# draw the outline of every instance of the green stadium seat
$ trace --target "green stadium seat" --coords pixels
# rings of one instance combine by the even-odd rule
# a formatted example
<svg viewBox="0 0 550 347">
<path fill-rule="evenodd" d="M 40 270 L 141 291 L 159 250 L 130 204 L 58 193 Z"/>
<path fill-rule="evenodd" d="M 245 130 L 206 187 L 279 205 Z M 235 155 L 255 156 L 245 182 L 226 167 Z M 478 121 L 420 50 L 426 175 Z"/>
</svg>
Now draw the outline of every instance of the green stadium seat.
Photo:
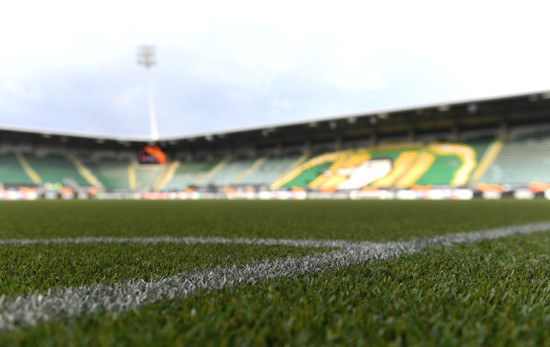
<svg viewBox="0 0 550 347">
<path fill-rule="evenodd" d="M 219 163 L 217 162 L 181 162 L 174 174 L 171 180 L 164 186 L 163 190 L 181 190 L 185 189 L 194 184 L 196 180 L 207 173 Z"/>
<path fill-rule="evenodd" d="M 550 136 L 537 139 L 533 138 L 529 139 L 514 140 L 505 142 L 503 147 L 492 166 L 487 170 L 480 180 L 483 183 L 488 183 L 518 185 L 527 185 L 532 182 L 543 182 L 550 183 Z"/>
<path fill-rule="evenodd" d="M 15 184 L 33 184 L 33 182 L 27 175 L 21 166 L 15 155 L 10 153 L 11 154 L 0 154 L 0 183 Z"/>
<path fill-rule="evenodd" d="M 30 166 L 35 170 L 42 180 L 43 183 L 64 183 L 69 180 L 70 180 L 82 186 L 87 186 L 90 184 L 80 174 L 77 169 L 71 161 L 65 157 L 60 155 L 37 156 L 25 155 L 26 158 Z"/>
<path fill-rule="evenodd" d="M 223 186 L 227 186 L 231 185 L 232 181 L 238 176 L 250 167 L 257 159 L 241 159 L 231 161 L 222 167 L 206 180 L 200 184 L 204 186 L 209 185 Z"/>
<path fill-rule="evenodd" d="M 294 156 L 289 156 L 277 158 L 268 158 L 260 165 L 248 175 L 238 182 L 239 184 L 248 185 L 268 185 L 274 182 L 277 178 L 294 164 L 300 157 L 300 155 L 296 155 Z"/>
<path fill-rule="evenodd" d="M 110 190 L 125 189 L 129 189 L 128 166 L 128 160 L 104 159 L 98 160 L 83 160 L 82 162 L 101 183 L 105 189 Z"/>
<path fill-rule="evenodd" d="M 135 166 L 136 182 L 136 189 L 144 191 L 152 190 L 155 183 L 164 170 L 166 166 L 155 164 L 139 164 Z"/>
</svg>

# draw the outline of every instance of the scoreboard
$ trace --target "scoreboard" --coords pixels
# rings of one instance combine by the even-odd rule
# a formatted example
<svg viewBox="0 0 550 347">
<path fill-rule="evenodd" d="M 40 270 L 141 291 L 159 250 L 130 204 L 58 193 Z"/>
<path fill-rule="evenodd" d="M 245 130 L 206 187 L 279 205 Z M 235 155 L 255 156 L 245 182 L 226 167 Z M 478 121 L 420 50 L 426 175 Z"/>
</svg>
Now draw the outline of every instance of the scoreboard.
<svg viewBox="0 0 550 347">
<path fill-rule="evenodd" d="M 162 165 L 166 164 L 166 155 L 160 147 L 156 146 L 145 146 L 139 150 L 138 160 L 140 164 L 162 164 Z"/>
</svg>

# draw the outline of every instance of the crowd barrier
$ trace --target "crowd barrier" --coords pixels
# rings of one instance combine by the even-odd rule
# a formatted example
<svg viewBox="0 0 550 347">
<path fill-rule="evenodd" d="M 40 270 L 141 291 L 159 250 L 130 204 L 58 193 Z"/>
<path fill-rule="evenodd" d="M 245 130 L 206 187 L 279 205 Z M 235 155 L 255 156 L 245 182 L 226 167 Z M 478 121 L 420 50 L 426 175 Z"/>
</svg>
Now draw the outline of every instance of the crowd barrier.
<svg viewBox="0 0 550 347">
<path fill-rule="evenodd" d="M 550 189 L 543 192 L 535 192 L 526 188 L 515 189 L 506 192 L 494 191 L 481 191 L 465 188 L 456 189 L 452 188 L 437 188 L 439 189 L 417 190 L 406 189 L 392 190 L 360 190 L 331 192 L 309 191 L 299 190 L 291 191 L 287 190 L 265 191 L 232 190 L 223 192 L 208 192 L 192 191 L 170 192 L 138 192 L 130 191 L 100 192 L 92 195 L 85 191 L 72 191 L 66 189 L 62 191 L 14 190 L 16 189 L 0 190 L 0 200 L 36 200 L 40 199 L 51 200 L 82 200 L 86 199 L 107 200 L 307 200 L 448 200 L 471 200 L 475 198 L 490 200 L 496 200 L 504 198 L 511 198 L 519 200 L 530 200 L 541 197 L 550 200 Z"/>
</svg>

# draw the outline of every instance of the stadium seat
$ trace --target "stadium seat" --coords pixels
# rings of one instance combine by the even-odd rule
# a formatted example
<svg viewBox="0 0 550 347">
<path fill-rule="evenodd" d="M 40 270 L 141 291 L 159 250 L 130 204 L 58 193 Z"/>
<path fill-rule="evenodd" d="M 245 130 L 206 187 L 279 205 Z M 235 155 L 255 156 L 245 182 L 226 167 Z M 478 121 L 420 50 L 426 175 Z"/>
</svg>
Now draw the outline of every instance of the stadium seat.
<svg viewBox="0 0 550 347">
<path fill-rule="evenodd" d="M 336 189 L 341 190 L 360 189 L 364 187 L 381 188 L 406 188 L 417 185 L 461 186 L 467 184 L 480 158 L 488 145 L 490 141 L 480 141 L 473 143 L 433 143 L 426 145 L 395 144 L 376 147 L 325 153 L 314 157 L 297 168 L 281 179 L 281 187 L 286 188 L 306 188 L 322 190 Z"/>
<path fill-rule="evenodd" d="M 267 158 L 250 173 L 239 181 L 238 184 L 251 185 L 269 185 L 275 181 L 279 176 L 293 165 L 300 157 L 300 155 L 293 155 L 295 156 L 290 156 L 275 158 Z"/>
<path fill-rule="evenodd" d="M 102 159 L 97 160 L 93 159 L 81 161 L 101 183 L 105 189 L 110 190 L 125 189 L 129 189 L 128 164 L 128 160 Z"/>
<path fill-rule="evenodd" d="M 187 188 L 192 185 L 202 176 L 206 174 L 216 166 L 219 162 L 182 162 L 178 167 L 175 172 L 170 181 L 164 186 L 163 190 L 182 190 Z"/>
<path fill-rule="evenodd" d="M 153 190 L 153 186 L 154 184 L 162 173 L 165 167 L 164 165 L 152 164 L 135 164 L 135 189 L 142 191 L 148 191 Z"/>
<path fill-rule="evenodd" d="M 72 182 L 82 186 L 87 186 L 89 185 L 85 178 L 81 176 L 73 163 L 64 156 L 58 155 L 38 156 L 26 155 L 25 157 L 30 166 L 35 170 L 40 177 L 43 183 L 61 183 L 65 184 L 68 182 Z"/>
<path fill-rule="evenodd" d="M 227 186 L 232 184 L 234 179 L 238 177 L 242 173 L 250 167 L 257 159 L 239 159 L 230 161 L 201 183 L 201 185 Z"/>
<path fill-rule="evenodd" d="M 550 182 L 550 158 L 548 154 L 550 153 L 550 137 L 545 137 L 541 138 L 534 138 L 506 141 L 499 154 L 494 162 L 480 179 L 480 183 L 488 183 L 518 185 L 527 185 L 531 182 Z"/>
<path fill-rule="evenodd" d="M 23 169 L 17 159 L 15 155 L 10 153 L 11 154 L 0 154 L 0 183 L 17 184 L 31 184 L 34 182 L 28 176 Z"/>
</svg>

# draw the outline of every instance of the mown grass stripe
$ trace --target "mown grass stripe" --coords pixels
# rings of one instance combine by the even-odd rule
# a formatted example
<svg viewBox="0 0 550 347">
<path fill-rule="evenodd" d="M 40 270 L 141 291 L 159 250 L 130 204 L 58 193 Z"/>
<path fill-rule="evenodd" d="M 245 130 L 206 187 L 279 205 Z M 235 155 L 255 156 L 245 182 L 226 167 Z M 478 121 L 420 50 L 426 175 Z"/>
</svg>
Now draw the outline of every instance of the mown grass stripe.
<svg viewBox="0 0 550 347">
<path fill-rule="evenodd" d="M 185 273 L 163 278 L 159 277 L 148 280 L 133 280 L 112 285 L 97 285 L 86 287 L 78 287 L 14 297 L 0 296 L 0 330 L 8 330 L 23 326 L 30 326 L 46 322 L 61 320 L 68 317 L 104 312 L 118 312 L 137 308 L 145 304 L 157 301 L 186 297 L 203 290 L 215 290 L 244 283 L 251 284 L 269 279 L 321 271 L 331 268 L 372 261 L 388 259 L 420 251 L 427 248 L 473 242 L 521 234 L 526 234 L 550 230 L 550 222 L 509 227 L 466 233 L 451 234 L 416 240 L 373 244 L 358 243 L 355 247 L 348 247 L 330 252 L 300 257 L 261 261 L 252 264 L 227 267 L 220 267 L 194 273 Z"/>
</svg>

